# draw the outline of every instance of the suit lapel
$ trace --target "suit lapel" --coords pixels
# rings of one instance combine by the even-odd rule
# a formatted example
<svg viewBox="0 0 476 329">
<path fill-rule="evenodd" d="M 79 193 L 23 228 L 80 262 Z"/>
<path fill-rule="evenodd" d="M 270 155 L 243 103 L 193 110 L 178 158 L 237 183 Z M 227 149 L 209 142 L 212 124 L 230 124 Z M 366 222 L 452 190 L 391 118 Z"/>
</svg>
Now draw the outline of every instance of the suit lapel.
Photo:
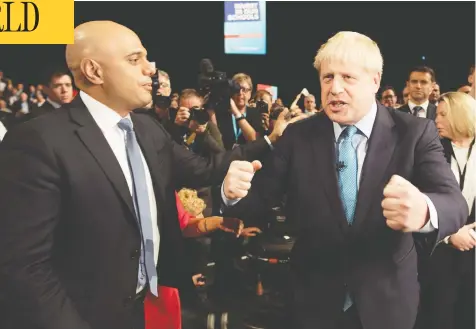
<svg viewBox="0 0 476 329">
<path fill-rule="evenodd" d="M 334 214 L 336 214 L 336 219 L 344 234 L 349 230 L 349 226 L 347 222 L 341 201 L 338 188 L 338 180 L 336 168 L 335 138 L 332 121 L 325 115 L 323 114 L 320 127 L 319 127 L 313 131 L 319 136 L 310 139 L 316 160 L 316 163 L 319 163 L 323 166 L 317 172 L 319 176 L 319 182 L 324 182 L 325 192 Z"/>
<path fill-rule="evenodd" d="M 406 104 L 404 105 L 397 110 L 399 110 L 406 113 L 412 114 L 412 112 L 411 112 L 409 107 L 408 104 Z"/>
<path fill-rule="evenodd" d="M 444 138 L 440 140 L 444 150 L 444 155 L 448 163 L 451 164 L 451 158 L 453 151 L 450 139 Z"/>
<path fill-rule="evenodd" d="M 79 97 L 76 97 L 69 108 L 71 119 L 81 126 L 76 130 L 78 136 L 85 146 L 95 159 L 102 170 L 134 218 L 134 225 L 138 228 L 137 222 L 130 191 L 121 168 L 115 156 L 103 134 L 86 107 Z"/>
<path fill-rule="evenodd" d="M 162 176 L 165 174 L 164 163 L 159 155 L 161 150 L 165 144 L 164 139 L 161 144 L 156 146 L 150 136 L 151 135 L 141 121 L 137 119 L 137 115 L 131 113 L 131 118 L 133 122 L 137 139 L 149 169 L 153 183 L 157 206 L 157 218 L 159 225 L 162 214 L 159 208 L 159 204 L 164 204 L 165 196 L 165 177 Z"/>
<path fill-rule="evenodd" d="M 381 202 L 382 198 L 382 190 L 380 187 L 384 178 L 391 160 L 398 140 L 394 122 L 389 112 L 385 107 L 378 105 L 377 113 L 373 129 L 368 143 L 368 147 L 360 178 L 359 190 L 355 216 L 353 227 L 357 227 L 361 222 L 365 220 L 367 214 L 372 203 Z"/>
<path fill-rule="evenodd" d="M 436 118 L 436 107 L 435 105 L 430 103 L 428 106 L 427 111 L 427 118 L 431 120 L 435 120 Z"/>
</svg>

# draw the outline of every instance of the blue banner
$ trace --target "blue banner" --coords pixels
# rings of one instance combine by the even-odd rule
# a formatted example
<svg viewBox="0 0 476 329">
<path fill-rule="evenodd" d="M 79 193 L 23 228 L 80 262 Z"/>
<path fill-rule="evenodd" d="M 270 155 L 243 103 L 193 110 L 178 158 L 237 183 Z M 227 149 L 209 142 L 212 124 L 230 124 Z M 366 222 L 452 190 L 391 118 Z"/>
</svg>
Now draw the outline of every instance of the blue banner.
<svg viewBox="0 0 476 329">
<path fill-rule="evenodd" d="M 224 26 L 225 54 L 254 54 L 261 55 L 266 54 L 266 1 L 225 1 L 224 14 Z"/>
</svg>

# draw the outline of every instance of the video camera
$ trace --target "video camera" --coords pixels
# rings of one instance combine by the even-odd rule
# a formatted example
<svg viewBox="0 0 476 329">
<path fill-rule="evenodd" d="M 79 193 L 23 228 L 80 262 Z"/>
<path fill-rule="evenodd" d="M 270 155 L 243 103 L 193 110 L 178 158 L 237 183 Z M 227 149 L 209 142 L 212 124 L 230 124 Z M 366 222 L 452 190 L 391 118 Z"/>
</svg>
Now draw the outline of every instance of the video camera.
<svg viewBox="0 0 476 329">
<path fill-rule="evenodd" d="M 200 63 L 200 73 L 198 79 L 199 93 L 206 99 L 205 108 L 212 108 L 216 110 L 222 109 L 222 108 L 228 111 L 230 97 L 240 92 L 241 88 L 239 84 L 232 80 L 227 78 L 226 72 L 216 71 L 210 59 L 202 59 Z"/>
</svg>

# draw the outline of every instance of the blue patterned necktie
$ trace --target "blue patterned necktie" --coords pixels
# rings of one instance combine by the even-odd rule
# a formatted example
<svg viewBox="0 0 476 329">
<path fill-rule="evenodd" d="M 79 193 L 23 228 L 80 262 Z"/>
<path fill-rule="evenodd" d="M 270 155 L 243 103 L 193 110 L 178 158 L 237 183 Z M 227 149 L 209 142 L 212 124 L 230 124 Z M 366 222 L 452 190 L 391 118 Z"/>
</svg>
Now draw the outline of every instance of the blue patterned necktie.
<svg viewBox="0 0 476 329">
<path fill-rule="evenodd" d="M 126 148 L 131 175 L 133 183 L 133 201 L 141 232 L 142 242 L 141 246 L 142 250 L 140 259 L 139 282 L 140 286 L 144 286 L 148 280 L 151 293 L 158 297 L 157 286 L 158 277 L 154 259 L 154 254 L 153 231 L 148 192 L 147 187 L 145 169 L 142 160 L 139 143 L 138 144 L 131 120 L 127 118 L 122 118 L 118 124 L 119 127 L 126 132 Z"/>
<path fill-rule="evenodd" d="M 343 205 L 344 211 L 348 224 L 351 225 L 354 219 L 358 190 L 358 165 L 357 152 L 352 143 L 353 136 L 359 131 L 355 126 L 349 126 L 344 129 L 339 138 L 339 151 L 338 160 L 341 167 L 338 171 L 338 178 L 340 197 Z M 349 293 L 347 291 L 345 298 L 343 311 L 345 311 L 351 307 L 353 303 Z"/>
<path fill-rule="evenodd" d="M 352 144 L 352 138 L 359 130 L 354 126 L 349 126 L 344 129 L 339 138 L 340 141 L 339 146 L 339 153 L 338 160 L 339 164 L 342 164 L 342 168 L 339 169 L 338 174 L 339 191 L 345 214 L 347 221 L 350 225 L 352 224 L 354 217 L 357 199 L 358 183 L 357 175 L 358 171 L 357 151 Z"/>
</svg>

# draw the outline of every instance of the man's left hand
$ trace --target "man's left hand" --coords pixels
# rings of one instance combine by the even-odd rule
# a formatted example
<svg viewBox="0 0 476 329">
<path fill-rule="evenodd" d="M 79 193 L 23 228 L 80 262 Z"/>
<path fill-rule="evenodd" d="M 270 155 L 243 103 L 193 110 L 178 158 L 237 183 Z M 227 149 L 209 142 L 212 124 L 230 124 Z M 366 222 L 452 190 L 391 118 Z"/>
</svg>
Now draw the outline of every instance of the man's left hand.
<svg viewBox="0 0 476 329">
<path fill-rule="evenodd" d="M 408 181 L 397 175 L 393 175 L 389 182 L 384 189 L 384 200 L 382 201 L 383 215 L 387 219 L 386 223 L 391 229 L 406 232 L 415 232 L 420 230 L 426 224 L 429 219 L 429 211 L 427 202 L 422 192 L 416 187 Z"/>
</svg>

